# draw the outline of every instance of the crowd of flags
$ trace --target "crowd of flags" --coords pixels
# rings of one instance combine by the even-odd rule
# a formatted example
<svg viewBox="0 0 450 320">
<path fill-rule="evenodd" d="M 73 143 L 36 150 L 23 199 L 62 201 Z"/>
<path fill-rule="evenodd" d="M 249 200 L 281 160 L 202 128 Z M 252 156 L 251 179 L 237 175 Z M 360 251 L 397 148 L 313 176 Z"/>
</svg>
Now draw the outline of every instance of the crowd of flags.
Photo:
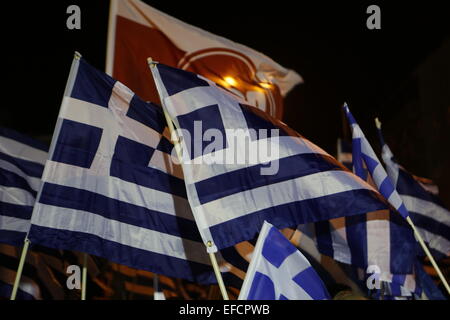
<svg viewBox="0 0 450 320">
<path fill-rule="evenodd" d="M 9 129 L 0 128 L 0 295 L 7 297 L 11 291 L 19 258 L 18 250 L 27 238 L 31 243 L 18 295 L 20 299 L 64 299 L 66 290 L 64 269 L 68 264 L 81 262 L 80 252 L 109 261 L 109 269 L 101 268 L 95 257 L 89 265 L 91 281 L 108 297 L 119 279 L 122 285 L 114 288 L 126 296 L 152 296 L 156 299 L 183 297 L 209 298 L 203 287 L 218 283 L 208 253 L 217 257 L 223 279 L 233 297 L 241 299 L 290 299 L 321 300 L 333 298 L 328 285 L 337 281 L 336 274 L 342 275 L 351 289 L 372 298 L 446 299 L 423 267 L 423 254 L 406 219 L 412 219 L 435 256 L 440 260 L 450 254 L 450 213 L 439 200 L 432 184 L 411 174 L 397 163 L 379 131 L 385 169 L 347 106 L 343 107 L 352 131 L 351 146 L 340 140 L 336 159 L 279 120 L 282 112 L 276 112 L 275 99 L 268 93 L 266 103 L 250 105 L 249 84 L 240 93 L 217 80 L 218 76 L 189 72 L 204 69 L 201 65 L 193 65 L 193 52 L 202 52 L 212 42 L 224 51 L 233 43 L 192 28 L 185 32 L 201 44 L 194 50 L 175 34 L 183 24 L 136 0 L 114 2 L 111 8 L 115 29 L 115 46 L 110 46 L 109 73 L 124 79 L 124 83 L 93 67 L 77 52 L 73 61 L 50 148 Z M 120 43 L 137 44 L 136 39 L 125 37 L 129 28 L 145 28 L 138 34 L 159 37 L 168 23 L 170 46 L 161 51 L 174 50 L 179 61 L 166 64 L 153 62 L 147 67 L 147 59 L 122 64 L 120 59 L 130 59 Z M 294 72 L 283 68 L 264 55 L 238 46 L 250 59 L 254 68 L 265 66 L 266 75 L 259 74 L 258 79 L 278 84 L 275 91 L 285 93 L 302 79 Z M 210 160 L 246 152 L 258 152 L 261 141 L 278 152 L 270 158 L 254 163 L 223 163 Z M 207 153 L 196 154 L 194 144 L 202 144 L 203 132 L 214 128 L 225 140 Z M 367 267 L 379 266 L 381 289 L 369 292 L 365 284 Z M 228 130 L 240 130 L 250 141 L 245 150 L 231 141 Z M 131 71 L 124 73 L 123 66 L 134 64 L 139 76 L 130 80 Z M 158 98 L 147 102 L 132 91 L 133 85 L 148 99 L 156 94 Z M 276 163 L 278 171 L 267 175 L 260 173 Z M 172 120 L 178 130 L 177 140 L 170 129 Z M 260 130 L 276 131 L 277 135 L 262 135 Z M 201 121 L 201 136 L 196 133 L 195 123 Z M 178 159 L 177 146 L 182 148 L 182 159 Z M 135 12 L 133 22 L 128 20 L 130 12 Z M 153 92 L 145 92 L 147 81 Z"/>
</svg>

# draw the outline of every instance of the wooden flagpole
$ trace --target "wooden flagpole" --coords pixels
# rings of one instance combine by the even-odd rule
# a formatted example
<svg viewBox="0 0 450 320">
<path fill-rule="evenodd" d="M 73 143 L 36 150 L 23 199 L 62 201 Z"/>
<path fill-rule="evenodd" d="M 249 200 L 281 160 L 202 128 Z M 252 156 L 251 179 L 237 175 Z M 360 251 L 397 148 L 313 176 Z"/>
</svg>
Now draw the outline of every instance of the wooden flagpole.
<svg viewBox="0 0 450 320">
<path fill-rule="evenodd" d="M 14 283 L 13 288 L 11 295 L 10 300 L 15 300 L 19 286 L 24 264 L 26 259 L 29 246 L 30 242 L 28 238 L 26 237 L 25 236 L 24 245 L 22 251 L 21 256 Z"/>
<path fill-rule="evenodd" d="M 166 110 L 165 107 L 163 106 L 163 110 L 165 117 L 170 133 L 177 155 L 179 162 L 182 163 L 182 149 L 179 137 L 177 133 L 174 128 L 173 122 Z M 218 283 L 222 296 L 224 300 L 229 300 L 228 294 L 225 287 L 218 263 L 214 252 L 208 252 Z M 148 58 L 147 61 L 150 68 L 154 68 L 158 64 L 151 59 L 153 58 Z M 208 240 L 207 247 L 213 247 L 213 242 Z M 161 96 L 161 101 L 164 106 L 163 98 Z"/>
<path fill-rule="evenodd" d="M 88 255 L 87 253 L 83 253 L 83 260 L 82 279 L 81 296 L 81 300 L 86 300 L 86 295 L 87 277 L 87 265 Z"/>
<path fill-rule="evenodd" d="M 406 219 L 406 220 L 413 230 L 415 236 L 417 241 L 418 241 L 434 268 L 438 274 L 438 275 L 445 287 L 449 295 L 450 295 L 450 288 L 448 283 L 443 274 L 426 245 L 422 237 L 418 231 L 415 225 L 411 219 L 409 215 Z M 375 118 L 375 122 L 376 126 L 380 131 L 381 129 L 381 122 L 377 119 L 379 118 Z"/>
</svg>

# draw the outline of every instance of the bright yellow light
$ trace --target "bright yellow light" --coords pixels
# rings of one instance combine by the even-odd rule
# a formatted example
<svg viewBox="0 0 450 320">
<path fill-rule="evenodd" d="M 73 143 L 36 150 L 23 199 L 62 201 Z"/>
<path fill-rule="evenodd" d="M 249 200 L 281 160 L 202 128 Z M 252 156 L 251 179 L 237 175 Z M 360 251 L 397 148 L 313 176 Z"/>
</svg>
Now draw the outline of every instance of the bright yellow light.
<svg viewBox="0 0 450 320">
<path fill-rule="evenodd" d="M 266 89 L 270 89 L 272 88 L 272 84 L 268 82 L 260 82 L 259 85 L 264 88 Z"/>
<path fill-rule="evenodd" d="M 236 86 L 237 85 L 237 81 L 232 77 L 228 76 L 226 77 L 224 77 L 224 79 L 228 84 L 232 86 Z"/>
</svg>

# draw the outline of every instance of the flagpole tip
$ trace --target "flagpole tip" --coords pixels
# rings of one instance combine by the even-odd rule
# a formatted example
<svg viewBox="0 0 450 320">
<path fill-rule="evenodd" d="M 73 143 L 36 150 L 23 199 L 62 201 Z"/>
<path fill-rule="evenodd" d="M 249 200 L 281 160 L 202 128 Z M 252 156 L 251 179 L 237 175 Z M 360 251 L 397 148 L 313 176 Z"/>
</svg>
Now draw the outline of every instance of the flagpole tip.
<svg viewBox="0 0 450 320">
<path fill-rule="evenodd" d="M 78 60 L 81 59 L 82 55 L 77 51 L 75 51 L 74 54 L 74 59 Z"/>
<path fill-rule="evenodd" d="M 377 116 L 375 119 L 375 122 L 377 129 L 381 129 L 381 123 L 378 118 Z"/>
<path fill-rule="evenodd" d="M 154 61 L 153 60 L 151 57 L 148 57 L 147 60 L 148 65 L 151 67 L 155 67 L 158 62 Z"/>
</svg>

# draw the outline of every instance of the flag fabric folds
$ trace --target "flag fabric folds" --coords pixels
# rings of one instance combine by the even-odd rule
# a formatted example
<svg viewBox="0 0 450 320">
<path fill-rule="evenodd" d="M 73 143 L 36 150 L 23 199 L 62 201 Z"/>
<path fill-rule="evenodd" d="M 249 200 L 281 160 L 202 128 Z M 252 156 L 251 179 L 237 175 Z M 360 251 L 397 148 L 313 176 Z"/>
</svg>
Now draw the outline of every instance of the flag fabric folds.
<svg viewBox="0 0 450 320">
<path fill-rule="evenodd" d="M 408 212 L 400 197 L 391 181 L 371 146 L 346 104 L 343 107 L 352 130 L 352 139 L 353 163 L 355 174 L 361 177 L 365 175 L 367 170 L 370 174 L 379 191 L 404 218 L 408 217 Z M 363 168 L 365 163 L 367 169 Z"/>
<path fill-rule="evenodd" d="M 61 300 L 65 298 L 65 293 L 66 277 L 63 282 L 59 280 L 55 271 L 51 266 L 51 259 L 55 258 L 39 252 L 32 251 L 28 253 L 24 266 L 23 273 L 20 284 L 18 288 L 17 297 L 18 300 L 40 300 L 44 299 Z M 21 254 L 21 249 L 7 244 L 0 244 L 0 297 L 10 298 L 16 274 L 17 268 Z M 59 261 L 62 267 L 62 260 Z"/>
<path fill-rule="evenodd" d="M 365 136 L 350 111 L 346 104 L 343 108 L 352 129 L 352 154 L 353 168 L 355 173 L 362 178 L 372 182 L 379 190 L 382 195 L 395 207 L 403 218 L 407 218 L 409 214 L 397 191 Z M 414 238 L 411 238 L 408 242 L 410 246 L 409 250 L 403 250 L 403 252 L 409 253 L 409 259 L 405 259 L 399 260 L 404 266 L 412 266 L 410 272 L 396 268 L 391 268 L 391 274 L 387 277 L 381 277 L 381 281 L 386 281 L 385 286 L 388 295 L 408 296 L 412 297 L 413 295 L 420 296 L 422 292 L 420 283 L 416 278 L 418 265 L 414 262 L 417 260 L 416 253 L 418 247 Z M 380 240 L 387 238 L 392 238 L 396 241 L 389 247 L 391 251 L 398 251 L 398 247 L 407 245 L 402 238 L 402 233 L 406 236 L 410 231 L 408 232 L 409 227 L 403 219 L 399 221 L 399 216 L 394 213 L 390 213 L 390 216 L 384 227 L 384 235 L 380 233 Z M 384 261 L 389 261 L 392 263 L 393 258 L 391 253 L 391 259 Z M 400 227 L 404 224 L 404 228 Z M 395 256 L 399 256 L 397 252 Z M 367 229 L 369 232 L 369 225 Z"/>
<path fill-rule="evenodd" d="M 437 256 L 442 257 L 450 255 L 450 212 L 442 203 L 437 195 L 437 187 L 430 188 L 431 183 L 426 179 L 417 177 L 411 174 L 397 163 L 388 145 L 385 143 L 380 129 L 378 129 L 379 136 L 382 147 L 382 158 L 386 166 L 387 174 L 392 181 L 413 221 L 424 240 L 433 251 L 434 255 L 437 251 Z"/>
<path fill-rule="evenodd" d="M 0 128 L 0 243 L 4 243 L 16 246 L 22 246 L 24 242 L 24 238 L 30 227 L 30 220 L 36 196 L 40 186 L 41 182 L 40 178 L 44 169 L 44 165 L 48 155 L 47 153 L 48 149 L 45 145 L 33 139 L 9 129 L 4 128 Z"/>
<path fill-rule="evenodd" d="M 210 240 L 219 249 L 231 246 L 242 241 L 254 238 L 265 220 L 279 228 L 294 227 L 300 224 L 385 209 L 389 207 L 376 190 L 350 172 L 324 151 L 289 128 L 281 122 L 250 106 L 236 96 L 206 78 L 161 64 L 151 68 L 164 106 L 179 130 L 183 153 L 182 164 L 189 201 L 202 237 L 206 245 Z M 242 158 L 256 154 L 261 157 L 255 161 Z M 242 136 L 246 140 L 242 146 Z M 263 154 L 268 150 L 274 151 Z"/>
<path fill-rule="evenodd" d="M 134 90 L 140 97 L 146 100 L 157 102 L 159 98 L 147 69 L 146 61 L 147 57 L 151 57 L 156 61 L 178 68 L 194 72 L 229 88 L 262 110 L 281 120 L 283 112 L 283 97 L 297 84 L 303 81 L 301 77 L 295 71 L 287 69 L 280 65 L 269 57 L 246 46 L 234 42 L 188 24 L 166 14 L 138 0 L 112 0 L 111 4 L 107 59 L 107 72 L 115 78 Z"/>
<path fill-rule="evenodd" d="M 252 257 L 239 297 L 240 300 L 320 300 L 329 299 L 330 297 L 322 281 L 303 254 L 280 233 L 277 229 L 267 222 L 264 222 L 254 251 Z"/>
<path fill-rule="evenodd" d="M 143 101 L 124 85 L 92 67 L 82 57 L 75 57 L 64 96 L 50 150 L 50 154 L 42 178 L 43 183 L 33 211 L 29 238 L 31 242 L 49 247 L 79 251 L 103 257 L 118 263 L 160 274 L 208 283 L 216 282 L 186 198 L 185 188 L 180 171 L 171 158 L 171 143 L 164 137 L 165 121 L 160 107 Z"/>
</svg>

